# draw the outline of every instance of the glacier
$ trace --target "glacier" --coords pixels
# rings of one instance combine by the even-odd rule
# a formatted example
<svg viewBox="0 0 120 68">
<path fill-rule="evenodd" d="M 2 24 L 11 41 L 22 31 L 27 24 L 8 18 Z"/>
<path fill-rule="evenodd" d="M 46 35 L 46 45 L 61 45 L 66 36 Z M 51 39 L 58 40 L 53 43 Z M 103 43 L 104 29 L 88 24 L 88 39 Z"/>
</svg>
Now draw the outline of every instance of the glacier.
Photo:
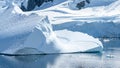
<svg viewBox="0 0 120 68">
<path fill-rule="evenodd" d="M 18 6 L 18 5 L 12 2 L 10 3 L 12 4 L 7 5 L 0 9 L 1 10 L 0 15 L 1 15 L 0 18 L 1 19 L 0 22 L 0 53 L 11 54 L 44 54 L 61 53 L 68 53 L 85 52 L 100 52 L 103 50 L 103 46 L 101 42 L 97 39 L 93 37 L 88 35 L 88 34 L 80 32 L 76 32 L 68 30 L 63 30 L 53 31 L 53 27 L 51 22 L 55 22 L 50 20 L 52 19 L 51 18 L 50 15 L 46 15 L 47 13 L 44 14 L 43 12 L 42 14 L 40 13 L 44 11 L 36 12 L 35 11 L 29 12 L 23 12 Z"/>
</svg>

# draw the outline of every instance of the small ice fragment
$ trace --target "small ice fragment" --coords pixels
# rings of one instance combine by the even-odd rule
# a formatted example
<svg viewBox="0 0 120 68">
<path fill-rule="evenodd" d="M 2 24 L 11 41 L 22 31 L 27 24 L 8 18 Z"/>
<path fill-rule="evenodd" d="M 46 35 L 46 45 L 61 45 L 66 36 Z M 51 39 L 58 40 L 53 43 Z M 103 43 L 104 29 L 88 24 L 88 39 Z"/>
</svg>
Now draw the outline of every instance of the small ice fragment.
<svg viewBox="0 0 120 68">
<path fill-rule="evenodd" d="M 108 55 L 105 57 L 110 58 L 114 58 L 114 55 Z"/>
</svg>

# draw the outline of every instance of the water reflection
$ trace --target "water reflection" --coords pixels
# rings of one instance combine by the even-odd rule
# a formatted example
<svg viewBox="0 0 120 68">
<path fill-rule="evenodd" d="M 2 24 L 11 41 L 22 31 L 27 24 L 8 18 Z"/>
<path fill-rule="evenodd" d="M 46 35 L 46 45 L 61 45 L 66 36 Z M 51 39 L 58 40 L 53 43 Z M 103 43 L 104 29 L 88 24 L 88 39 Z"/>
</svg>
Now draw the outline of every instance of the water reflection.
<svg viewBox="0 0 120 68">
<path fill-rule="evenodd" d="M 0 56 L 0 61 L 1 59 L 0 64 L 0 68 L 49 68 L 47 66 L 49 65 L 47 64 L 54 65 L 56 57 L 60 55 L 35 55 L 37 56 L 33 55 L 31 56 L 10 56 L 12 57 L 8 56 Z M 8 67 L 5 66 L 6 64 L 7 66 Z"/>
<path fill-rule="evenodd" d="M 28 55 L 26 56 L 14 56 L 14 60 L 15 59 L 22 62 L 34 62 L 38 59 L 44 57 L 43 55 Z"/>
<path fill-rule="evenodd" d="M 113 59 L 116 57 L 112 58 L 108 58 L 108 55 L 107 57 L 106 53 L 101 54 L 97 53 L 98 54 L 94 53 L 89 53 L 91 54 L 87 53 L 88 54 L 81 53 L 77 53 L 79 54 L 69 54 L 53 55 L 44 55 L 32 56 L 22 57 L 18 56 L 14 57 L 0 56 L 0 68 L 114 68 L 112 67 L 117 68 L 119 68 L 120 66 L 119 64 L 120 62 L 118 59 Z"/>
<path fill-rule="evenodd" d="M 1 68 L 7 68 L 7 67 L 11 68 L 77 68 L 75 67 L 79 68 L 84 67 L 90 65 L 92 65 L 94 62 L 94 60 L 96 64 L 97 61 L 95 60 L 99 60 L 103 59 L 100 57 L 103 55 L 99 54 L 90 53 L 92 54 L 85 54 L 79 53 L 77 54 L 64 54 L 48 55 L 38 55 L 34 56 L 36 55 L 32 56 L 18 56 L 14 57 L 0 56 L 0 61 L 2 58 L 2 62 L 1 60 L 0 63 Z M 4 66 L 4 65 L 8 65 L 9 66 L 5 67 Z M 3 62 L 4 60 L 4 64 Z"/>
<path fill-rule="evenodd" d="M 107 47 L 104 52 L 102 53 L 82 53 L 68 54 L 64 54 L 48 55 L 40 55 L 24 56 L 0 56 L 0 68 L 120 68 L 120 57 L 119 59 L 120 53 L 119 55 L 120 51 L 120 48 L 118 46 L 120 45 L 117 43 L 120 42 L 120 40 L 118 41 L 118 39 L 116 44 L 114 39 L 109 41 L 103 43 L 106 44 L 107 44 L 111 43 L 111 46 L 112 47 L 108 47 L 108 45 L 105 45 L 105 47 Z M 112 45 L 113 43 L 115 46 Z M 116 47 L 117 46 L 117 49 Z"/>
</svg>

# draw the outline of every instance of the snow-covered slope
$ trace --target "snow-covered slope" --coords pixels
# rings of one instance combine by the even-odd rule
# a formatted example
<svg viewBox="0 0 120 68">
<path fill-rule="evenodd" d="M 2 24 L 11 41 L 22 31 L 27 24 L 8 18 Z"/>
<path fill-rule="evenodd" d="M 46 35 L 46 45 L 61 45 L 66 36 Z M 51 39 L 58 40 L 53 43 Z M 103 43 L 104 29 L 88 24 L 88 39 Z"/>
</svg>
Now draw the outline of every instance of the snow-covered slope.
<svg viewBox="0 0 120 68">
<path fill-rule="evenodd" d="M 48 15 L 51 23 L 52 23 L 54 27 L 53 29 L 56 30 L 66 29 L 74 31 L 78 31 L 86 33 L 95 37 L 119 37 L 120 35 L 120 30 L 119 32 L 120 25 L 120 21 L 119 4 L 120 0 L 116 0 L 106 1 L 101 0 L 101 3 L 106 3 L 106 5 L 102 4 L 100 5 L 102 6 L 95 6 L 87 7 L 87 6 L 84 8 L 80 10 L 73 10 L 70 6 L 72 5 L 68 4 L 72 2 L 70 1 L 66 1 L 58 5 L 42 10 L 34 11 L 36 12 L 40 15 Z M 93 4 L 94 5 L 97 5 L 97 2 L 96 0 L 92 1 L 92 0 L 90 1 L 95 2 L 96 2 L 96 4 L 94 3 Z M 92 4 L 92 2 L 91 4 L 90 2 L 91 6 Z"/>
<path fill-rule="evenodd" d="M 65 53 L 82 52 L 101 52 L 103 48 L 102 43 L 97 39 L 93 38 L 93 37 L 86 34 L 80 32 L 76 32 L 65 30 L 57 31 L 54 33 L 53 29 L 52 31 L 52 26 L 49 21 L 48 18 L 49 17 L 39 15 L 34 12 L 27 13 L 22 11 L 21 10 L 17 5 L 13 3 L 14 4 L 10 4 L 4 8 L 0 14 L 1 15 L 0 18 L 1 19 L 0 22 L 0 52 L 4 53 L 17 54 L 28 54 L 51 53 Z M 75 36 L 77 37 L 72 37 Z"/>
</svg>

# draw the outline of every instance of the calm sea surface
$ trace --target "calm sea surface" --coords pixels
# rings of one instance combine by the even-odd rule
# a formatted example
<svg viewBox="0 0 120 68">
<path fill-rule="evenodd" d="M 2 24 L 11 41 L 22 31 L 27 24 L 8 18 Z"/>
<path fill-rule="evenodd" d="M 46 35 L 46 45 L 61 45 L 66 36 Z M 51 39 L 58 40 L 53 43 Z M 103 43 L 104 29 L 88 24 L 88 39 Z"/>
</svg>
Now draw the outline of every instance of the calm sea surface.
<svg viewBox="0 0 120 68">
<path fill-rule="evenodd" d="M 64 54 L 48 55 L 40 55 L 24 56 L 0 56 L 0 68 L 120 68 L 120 39 L 101 39 L 102 43 L 103 41 L 104 47 L 104 51 L 101 53 L 82 53 L 68 54 Z"/>
</svg>

